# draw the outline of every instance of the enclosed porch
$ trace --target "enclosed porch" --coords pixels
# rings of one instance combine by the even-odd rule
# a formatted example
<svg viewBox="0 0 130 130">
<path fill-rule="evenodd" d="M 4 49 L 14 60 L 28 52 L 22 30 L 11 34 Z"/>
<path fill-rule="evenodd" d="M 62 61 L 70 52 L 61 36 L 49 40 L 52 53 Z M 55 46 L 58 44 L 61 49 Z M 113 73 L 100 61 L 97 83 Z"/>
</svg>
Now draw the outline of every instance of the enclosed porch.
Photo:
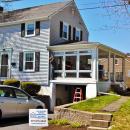
<svg viewBox="0 0 130 130">
<path fill-rule="evenodd" d="M 125 54 L 119 51 L 105 45 L 98 43 L 79 42 L 63 45 L 50 46 L 48 49 L 50 50 L 50 81 L 57 90 L 56 91 L 57 93 L 59 87 L 55 87 L 58 85 L 62 86 L 66 85 L 71 87 L 71 85 L 78 86 L 84 86 L 85 88 L 84 90 L 86 91 L 83 96 L 86 98 L 92 98 L 96 96 L 98 92 L 107 92 L 109 89 L 111 84 L 114 83 L 118 83 L 123 82 L 124 78 L 124 74 L 125 68 L 124 69 Z M 62 94 L 65 91 L 61 91 Z"/>
</svg>

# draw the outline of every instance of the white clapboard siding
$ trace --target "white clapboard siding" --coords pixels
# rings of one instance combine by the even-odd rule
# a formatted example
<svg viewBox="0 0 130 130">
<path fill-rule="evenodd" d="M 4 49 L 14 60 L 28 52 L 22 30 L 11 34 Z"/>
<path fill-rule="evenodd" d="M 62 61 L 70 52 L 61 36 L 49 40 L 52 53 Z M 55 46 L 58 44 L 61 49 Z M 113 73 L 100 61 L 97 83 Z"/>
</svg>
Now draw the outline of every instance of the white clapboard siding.
<svg viewBox="0 0 130 130">
<path fill-rule="evenodd" d="M 0 27 L 0 49 L 7 48 L 11 48 L 13 49 L 12 56 L 12 61 L 10 62 L 15 62 L 16 64 L 16 68 L 11 68 L 11 78 L 15 78 L 20 80 L 23 81 L 29 81 L 41 84 L 42 85 L 48 85 L 49 75 L 49 63 L 48 59 L 49 57 L 49 53 L 47 49 L 47 45 L 48 47 L 50 40 L 49 42 L 50 31 L 49 22 L 47 21 L 42 21 L 40 27 L 41 28 L 40 32 L 40 36 L 28 37 L 21 37 L 21 25 L 17 25 L 4 27 Z M 19 52 L 23 52 L 21 51 L 40 51 L 40 72 L 29 72 L 31 73 L 25 72 L 20 72 L 19 69 Z"/>
</svg>

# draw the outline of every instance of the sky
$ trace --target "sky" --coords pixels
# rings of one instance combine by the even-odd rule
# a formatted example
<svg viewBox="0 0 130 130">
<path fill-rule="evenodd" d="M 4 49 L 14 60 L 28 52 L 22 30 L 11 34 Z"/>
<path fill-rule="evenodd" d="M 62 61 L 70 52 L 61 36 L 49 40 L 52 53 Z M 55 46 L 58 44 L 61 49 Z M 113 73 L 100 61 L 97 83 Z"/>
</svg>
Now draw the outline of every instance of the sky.
<svg viewBox="0 0 130 130">
<path fill-rule="evenodd" d="M 121 0 L 75 0 L 76 3 L 83 19 L 88 29 L 89 33 L 89 41 L 94 42 L 99 42 L 119 50 L 125 53 L 130 53 L 130 22 L 129 5 L 128 7 L 122 6 L 118 6 L 119 4 L 121 5 L 123 4 L 118 2 Z M 62 1 L 64 0 L 20 0 L 22 1 L 11 3 L 13 4 L 7 6 L 10 10 L 22 8 L 35 6 L 44 4 Z M 113 6 L 114 4 L 114 7 L 110 7 Z"/>
</svg>

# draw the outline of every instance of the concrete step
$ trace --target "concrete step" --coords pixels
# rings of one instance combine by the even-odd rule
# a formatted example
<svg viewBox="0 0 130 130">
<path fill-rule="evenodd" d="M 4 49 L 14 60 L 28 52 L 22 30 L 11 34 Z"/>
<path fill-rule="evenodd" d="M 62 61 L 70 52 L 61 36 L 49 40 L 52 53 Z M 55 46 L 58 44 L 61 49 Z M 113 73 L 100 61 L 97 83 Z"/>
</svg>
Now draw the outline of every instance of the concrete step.
<svg viewBox="0 0 130 130">
<path fill-rule="evenodd" d="M 108 128 L 110 125 L 110 121 L 100 120 L 96 120 L 92 119 L 90 122 L 91 125 L 89 125 L 95 127 Z"/>
<path fill-rule="evenodd" d="M 88 127 L 87 130 L 109 130 L 107 128 L 95 127 Z"/>
<path fill-rule="evenodd" d="M 92 119 L 97 120 L 102 120 L 111 121 L 112 119 L 112 114 L 100 113 L 95 113 L 94 115 L 93 113 Z"/>
</svg>

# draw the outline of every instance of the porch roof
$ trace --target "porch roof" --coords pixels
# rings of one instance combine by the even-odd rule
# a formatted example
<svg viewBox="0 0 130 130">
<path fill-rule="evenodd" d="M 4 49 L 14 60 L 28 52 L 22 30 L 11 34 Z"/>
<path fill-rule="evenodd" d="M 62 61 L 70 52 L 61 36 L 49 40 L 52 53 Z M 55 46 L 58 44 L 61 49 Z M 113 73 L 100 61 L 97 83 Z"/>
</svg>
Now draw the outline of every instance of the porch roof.
<svg viewBox="0 0 130 130">
<path fill-rule="evenodd" d="M 126 57 L 126 54 L 120 51 L 105 45 L 98 42 L 94 42 L 80 41 L 82 42 L 77 42 L 68 44 L 64 44 L 51 46 L 48 47 L 48 50 L 53 51 L 70 51 L 81 50 L 90 49 L 94 49 L 98 48 L 103 50 L 106 51 L 110 51 L 110 52 L 122 57 Z"/>
</svg>

